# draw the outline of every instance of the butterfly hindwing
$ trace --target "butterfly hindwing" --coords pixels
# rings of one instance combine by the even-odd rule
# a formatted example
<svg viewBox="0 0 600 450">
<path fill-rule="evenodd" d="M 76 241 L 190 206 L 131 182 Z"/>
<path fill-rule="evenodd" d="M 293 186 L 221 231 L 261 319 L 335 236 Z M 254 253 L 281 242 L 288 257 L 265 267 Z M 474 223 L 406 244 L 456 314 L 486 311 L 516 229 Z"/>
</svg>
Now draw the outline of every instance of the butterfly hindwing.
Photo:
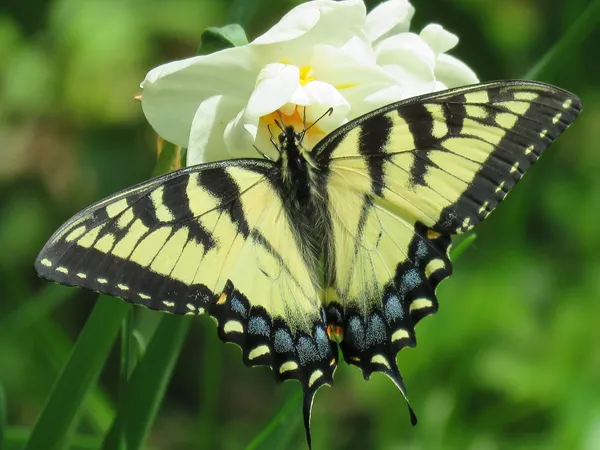
<svg viewBox="0 0 600 450">
<path fill-rule="evenodd" d="M 451 273 L 450 235 L 467 231 L 489 215 L 541 154 L 576 118 L 581 108 L 579 100 L 570 93 L 541 83 L 516 81 L 481 84 L 427 95 L 383 107 L 343 126 L 326 137 L 313 151 L 318 166 L 328 172 L 326 188 L 331 231 L 326 254 L 326 276 L 328 311 L 344 334 L 341 346 L 347 362 L 360 366 L 366 377 L 373 371 L 380 371 L 390 376 L 405 394 L 395 360 L 396 352 L 404 346 L 415 345 L 414 326 L 422 317 L 437 311 L 436 286 Z"/>
<path fill-rule="evenodd" d="M 305 391 L 313 392 L 320 386 L 331 382 L 336 363 L 333 345 L 327 337 L 314 264 L 296 243 L 295 230 L 284 211 L 282 199 L 276 188 L 277 178 L 272 176 L 273 162 L 257 160 L 237 160 L 202 165 L 176 171 L 116 194 L 84 210 L 61 227 L 48 242 L 38 257 L 35 268 L 42 277 L 64 284 L 79 286 L 116 296 L 147 307 L 176 314 L 199 314 L 207 311 L 217 320 L 219 336 L 225 341 L 240 344 L 246 365 L 266 365 L 271 367 L 277 380 L 295 378 L 302 382 Z"/>
</svg>

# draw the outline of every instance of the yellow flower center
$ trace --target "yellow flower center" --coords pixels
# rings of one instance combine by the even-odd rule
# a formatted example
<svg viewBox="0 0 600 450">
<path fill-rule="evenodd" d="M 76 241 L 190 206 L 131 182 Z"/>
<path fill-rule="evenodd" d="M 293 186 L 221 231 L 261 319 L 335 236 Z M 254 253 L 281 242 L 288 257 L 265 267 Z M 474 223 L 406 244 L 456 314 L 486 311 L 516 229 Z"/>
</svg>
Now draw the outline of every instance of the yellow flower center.
<svg viewBox="0 0 600 450">
<path fill-rule="evenodd" d="M 283 108 L 288 113 L 285 113 L 281 110 L 275 111 L 260 118 L 259 124 L 259 128 L 265 130 L 269 129 L 276 141 L 281 131 L 275 122 L 279 122 L 283 126 L 292 126 L 296 132 L 300 132 L 307 128 L 311 127 L 306 134 L 304 141 L 304 145 L 309 149 L 326 134 L 318 125 L 312 126 L 313 122 L 305 121 L 305 106 L 295 105 L 293 111 L 289 114 L 290 108 Z M 299 67 L 299 84 L 304 87 L 309 83 L 316 80 L 313 74 L 313 66 L 307 66 Z M 280 63 L 287 64 L 292 63 L 284 58 Z"/>
<path fill-rule="evenodd" d="M 299 82 L 302 86 L 306 86 L 309 82 L 317 80 L 311 75 L 313 74 L 313 70 L 312 66 L 304 66 L 300 68 L 300 78 Z"/>
<path fill-rule="evenodd" d="M 275 122 L 279 122 L 283 127 L 292 126 L 296 132 L 300 132 L 310 127 L 305 136 L 303 143 L 305 147 L 310 149 L 317 142 L 324 137 L 326 133 L 318 125 L 312 126 L 313 122 L 305 121 L 304 117 L 304 106 L 300 106 L 296 105 L 292 113 L 287 114 L 279 110 L 261 117 L 259 123 L 259 128 L 269 129 L 277 143 L 277 138 L 281 131 Z"/>
</svg>

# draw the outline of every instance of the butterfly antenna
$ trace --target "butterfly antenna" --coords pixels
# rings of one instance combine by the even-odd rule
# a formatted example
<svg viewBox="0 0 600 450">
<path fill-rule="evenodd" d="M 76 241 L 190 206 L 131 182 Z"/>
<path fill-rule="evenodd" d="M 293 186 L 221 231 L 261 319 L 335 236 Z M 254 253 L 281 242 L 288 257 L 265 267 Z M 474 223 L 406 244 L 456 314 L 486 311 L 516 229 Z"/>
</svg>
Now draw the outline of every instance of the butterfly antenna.
<svg viewBox="0 0 600 450">
<path fill-rule="evenodd" d="M 277 111 L 276 111 L 279 117 L 280 122 L 279 123 L 276 119 L 275 122 L 281 130 L 282 132 L 285 131 L 286 125 L 285 120 L 282 114 L 278 109 Z"/>
<path fill-rule="evenodd" d="M 306 127 L 306 108 L 305 106 L 304 113 L 304 129 L 301 135 L 300 141 L 302 141 L 304 137 L 308 130 L 309 130 L 314 126 L 321 120 L 326 116 L 330 116 L 333 112 L 333 107 L 331 107 L 327 110 L 314 122 L 310 125 L 311 126 Z"/>
<path fill-rule="evenodd" d="M 264 158 L 273 161 L 267 154 L 263 152 L 255 145 L 253 145 L 254 149 Z M 271 142 L 273 142 L 272 138 L 271 137 Z"/>
<path fill-rule="evenodd" d="M 285 133 L 285 129 L 286 125 L 282 113 L 278 110 L 276 111 L 279 117 L 279 120 L 275 119 L 274 121 L 277 126 L 281 131 L 283 133 Z"/>
<path fill-rule="evenodd" d="M 270 126 L 270 124 L 266 126 L 268 130 L 270 135 L 270 141 L 277 151 L 281 154 L 282 151 L 276 142 Z M 280 124 L 276 121 L 275 121 L 280 128 L 281 128 Z"/>
<path fill-rule="evenodd" d="M 307 129 L 306 124 L 306 106 L 304 106 L 303 113 L 303 137 L 304 135 L 305 134 Z"/>
</svg>

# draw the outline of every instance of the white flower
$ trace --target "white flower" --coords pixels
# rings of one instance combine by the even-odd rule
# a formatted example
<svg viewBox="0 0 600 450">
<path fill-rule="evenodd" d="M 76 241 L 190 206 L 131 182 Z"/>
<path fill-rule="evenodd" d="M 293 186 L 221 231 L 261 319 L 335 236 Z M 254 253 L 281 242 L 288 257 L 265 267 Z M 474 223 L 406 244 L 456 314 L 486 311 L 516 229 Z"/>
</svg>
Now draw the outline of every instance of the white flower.
<svg viewBox="0 0 600 450">
<path fill-rule="evenodd" d="M 477 77 L 467 65 L 446 53 L 457 44 L 458 38 L 437 24 L 428 25 L 418 34 L 407 31 L 415 8 L 406 0 L 390 0 L 379 5 L 367 15 L 362 0 L 329 1 L 317 0 L 299 5 L 283 17 L 278 24 L 249 44 L 162 65 L 149 72 L 142 84 L 143 91 L 142 104 L 145 115 L 158 134 L 174 143 L 188 148 L 188 165 L 236 157 L 259 157 L 252 145 L 276 159 L 277 153 L 269 139 L 280 132 L 275 123 L 281 117 L 283 121 L 299 130 L 317 120 L 328 108 L 333 108 L 333 114 L 322 118 L 307 134 L 304 143 L 309 149 L 329 132 L 348 121 L 385 104 L 428 92 L 478 82 Z"/>
</svg>

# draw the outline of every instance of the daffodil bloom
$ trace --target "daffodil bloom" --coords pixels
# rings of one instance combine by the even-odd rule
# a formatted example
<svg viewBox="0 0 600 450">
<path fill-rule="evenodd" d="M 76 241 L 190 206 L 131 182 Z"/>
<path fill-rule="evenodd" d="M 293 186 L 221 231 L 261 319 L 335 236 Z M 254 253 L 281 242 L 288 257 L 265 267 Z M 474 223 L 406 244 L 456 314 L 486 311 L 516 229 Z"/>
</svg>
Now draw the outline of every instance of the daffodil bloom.
<svg viewBox="0 0 600 450">
<path fill-rule="evenodd" d="M 362 0 L 329 1 L 317 0 L 298 5 L 268 31 L 248 44 L 165 64 L 150 71 L 143 82 L 142 106 L 147 119 L 160 136 L 174 143 L 188 148 L 188 165 L 231 158 L 260 156 L 253 146 L 275 159 L 278 154 L 269 139 L 280 132 L 275 122 L 281 120 L 299 131 L 313 123 L 330 108 L 334 111 L 320 120 L 307 132 L 303 145 L 310 149 L 329 132 L 348 121 L 381 106 L 420 94 L 477 82 L 477 77 L 467 65 L 446 53 L 457 44 L 458 38 L 438 24 L 428 25 L 418 34 L 409 31 L 410 21 L 414 13 L 414 7 L 406 0 L 390 0 L 379 5 L 368 14 Z"/>
</svg>

